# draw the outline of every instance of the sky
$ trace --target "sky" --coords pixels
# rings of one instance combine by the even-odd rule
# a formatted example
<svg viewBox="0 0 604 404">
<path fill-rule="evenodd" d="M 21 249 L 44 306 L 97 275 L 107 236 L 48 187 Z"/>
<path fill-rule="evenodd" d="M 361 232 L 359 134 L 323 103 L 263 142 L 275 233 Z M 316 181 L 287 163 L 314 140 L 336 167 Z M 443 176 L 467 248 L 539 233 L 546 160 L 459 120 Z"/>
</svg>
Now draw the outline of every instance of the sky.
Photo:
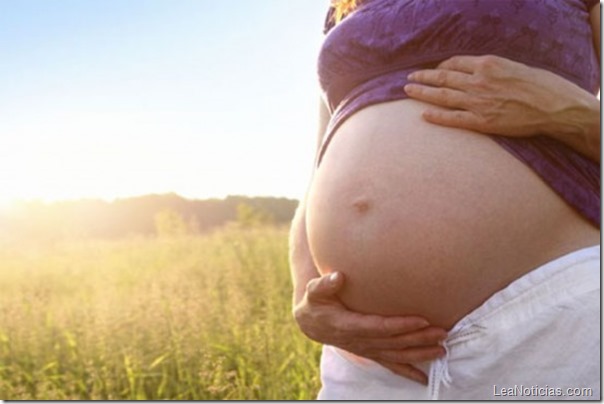
<svg viewBox="0 0 604 404">
<path fill-rule="evenodd" d="M 65 199 L 98 198 L 108 200 L 145 194 L 174 192 L 190 199 L 241 195 L 301 198 L 305 192 L 312 167 L 316 139 L 319 90 L 316 75 L 316 60 L 322 38 L 322 25 L 329 0 L 0 0 L 0 203 L 18 199 L 51 201 Z"/>
</svg>

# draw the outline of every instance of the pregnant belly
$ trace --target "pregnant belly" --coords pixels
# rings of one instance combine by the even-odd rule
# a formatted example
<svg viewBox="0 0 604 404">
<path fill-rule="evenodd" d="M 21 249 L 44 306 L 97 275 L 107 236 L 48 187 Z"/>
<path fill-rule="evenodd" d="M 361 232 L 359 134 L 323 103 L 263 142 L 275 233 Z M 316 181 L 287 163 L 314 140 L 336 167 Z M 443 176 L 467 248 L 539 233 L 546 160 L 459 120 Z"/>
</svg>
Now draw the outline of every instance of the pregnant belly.
<svg viewBox="0 0 604 404">
<path fill-rule="evenodd" d="M 340 297 L 347 306 L 360 312 L 390 315 L 416 314 L 424 316 L 434 324 L 448 328 L 498 290 L 543 263 L 574 250 L 599 243 L 599 233 L 568 206 L 528 168 L 486 136 L 467 131 L 434 126 L 420 119 L 424 104 L 411 100 L 403 100 L 373 106 L 358 112 L 339 128 L 314 176 L 307 202 L 306 220 L 310 250 L 320 272 L 342 271 L 346 277 L 346 285 Z"/>
</svg>

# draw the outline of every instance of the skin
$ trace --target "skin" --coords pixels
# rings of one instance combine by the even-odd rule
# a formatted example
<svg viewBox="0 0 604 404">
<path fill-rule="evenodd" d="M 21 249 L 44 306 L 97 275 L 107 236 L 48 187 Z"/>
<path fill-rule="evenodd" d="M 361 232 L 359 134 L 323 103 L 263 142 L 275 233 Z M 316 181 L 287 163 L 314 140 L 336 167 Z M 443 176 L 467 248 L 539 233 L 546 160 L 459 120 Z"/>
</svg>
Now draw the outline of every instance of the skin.
<svg viewBox="0 0 604 404">
<path fill-rule="evenodd" d="M 417 316 L 396 316 L 390 317 L 357 313 L 346 308 L 337 296 L 344 286 L 345 280 L 343 274 L 335 272 L 321 277 L 310 253 L 305 222 L 306 203 L 304 199 L 298 208 L 294 217 L 290 231 L 289 259 L 294 287 L 293 302 L 293 314 L 302 332 L 312 340 L 338 347 L 354 354 L 371 359 L 397 374 L 426 385 L 428 381 L 426 374 L 411 364 L 433 360 L 445 355 L 444 348 L 439 344 L 448 336 L 444 329 L 430 326 L 427 320 Z M 320 106 L 317 151 L 321 145 L 322 137 L 329 119 L 329 112 L 321 101 Z"/>
<path fill-rule="evenodd" d="M 468 129 L 483 133 L 516 137 L 539 135 L 549 136 L 562 142 L 596 162 L 600 162 L 600 103 L 596 96 L 559 76 L 543 69 L 533 68 L 517 62 L 494 56 L 457 56 L 443 62 L 435 69 L 416 71 L 408 77 L 416 83 L 406 85 L 405 90 L 409 97 L 448 109 L 427 109 L 423 115 L 425 120 L 438 125 Z M 595 49 L 599 57 L 600 41 L 600 9 L 597 5 L 590 14 Z"/>
<path fill-rule="evenodd" d="M 600 107 L 596 97 L 564 79 L 546 71 L 494 56 L 458 56 L 445 61 L 435 69 L 417 72 L 410 77 L 415 82 L 404 89 L 410 97 L 450 109 L 427 109 L 422 116 L 429 122 L 445 126 L 456 127 L 505 136 L 527 136 L 543 134 L 556 138 L 595 161 L 600 162 Z M 335 273 L 319 276 L 309 251 L 305 223 L 305 202 L 303 201 L 295 215 L 290 234 L 290 262 L 294 284 L 294 316 L 301 330 L 311 339 L 346 350 L 354 354 L 374 360 L 395 373 L 427 385 L 427 376 L 412 364 L 445 355 L 438 343 L 446 338 L 445 330 L 430 326 L 426 320 L 416 316 L 392 317 L 361 314 L 348 310 L 337 297 L 345 282 L 343 275 Z M 597 51 L 600 47 L 600 11 L 597 5 L 590 14 L 594 35 L 594 45 Z M 323 133 L 329 117 L 326 107 L 321 105 L 319 133 Z"/>
<path fill-rule="evenodd" d="M 600 162 L 600 116 L 599 101 L 594 95 L 553 73 L 495 56 L 458 56 L 441 63 L 436 69 L 416 71 L 408 77 L 416 83 L 404 87 L 409 97 L 449 109 L 428 109 L 423 114 L 424 120 L 439 125 L 473 130 L 478 132 L 515 137 L 546 135 L 561 141 L 596 162 Z"/>
</svg>

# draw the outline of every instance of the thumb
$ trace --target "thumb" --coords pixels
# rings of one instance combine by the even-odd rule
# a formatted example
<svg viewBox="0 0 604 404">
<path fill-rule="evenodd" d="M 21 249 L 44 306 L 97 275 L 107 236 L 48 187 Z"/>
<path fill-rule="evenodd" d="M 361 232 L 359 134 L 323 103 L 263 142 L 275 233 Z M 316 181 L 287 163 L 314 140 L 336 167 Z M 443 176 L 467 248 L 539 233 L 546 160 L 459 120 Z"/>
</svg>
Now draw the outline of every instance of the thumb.
<svg viewBox="0 0 604 404">
<path fill-rule="evenodd" d="M 317 300 L 334 297 L 342 288 L 344 284 L 344 277 L 342 273 L 338 272 L 332 272 L 332 273 L 321 276 L 310 281 L 307 286 L 307 299 L 312 300 Z"/>
</svg>

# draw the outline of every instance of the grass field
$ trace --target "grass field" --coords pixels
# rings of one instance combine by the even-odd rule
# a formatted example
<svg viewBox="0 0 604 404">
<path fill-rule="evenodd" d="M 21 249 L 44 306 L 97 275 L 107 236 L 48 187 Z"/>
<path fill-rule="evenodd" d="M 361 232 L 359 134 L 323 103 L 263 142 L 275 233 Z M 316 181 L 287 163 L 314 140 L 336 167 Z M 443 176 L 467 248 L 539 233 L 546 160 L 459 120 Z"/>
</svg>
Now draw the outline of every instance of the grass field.
<svg viewBox="0 0 604 404">
<path fill-rule="evenodd" d="M 122 399 L 177 399 L 181 400 L 258 399 L 313 399 L 319 386 L 318 374 L 319 346 L 307 340 L 296 328 L 291 315 L 291 290 L 287 260 L 287 229 L 268 227 L 243 229 L 233 225 L 208 235 L 171 238 L 133 238 L 129 240 L 57 243 L 51 246 L 22 246 L 0 249 L 0 399 L 13 400 Z"/>
</svg>

